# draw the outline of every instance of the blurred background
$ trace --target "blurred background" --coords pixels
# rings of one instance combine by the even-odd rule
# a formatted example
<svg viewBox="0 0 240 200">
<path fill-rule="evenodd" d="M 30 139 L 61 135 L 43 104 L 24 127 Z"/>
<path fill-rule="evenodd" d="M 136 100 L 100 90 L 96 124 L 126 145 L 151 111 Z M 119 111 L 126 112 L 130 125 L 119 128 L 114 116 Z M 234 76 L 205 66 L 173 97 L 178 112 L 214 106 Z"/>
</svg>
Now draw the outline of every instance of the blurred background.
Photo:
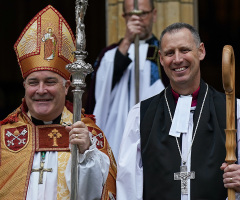
<svg viewBox="0 0 240 200">
<path fill-rule="evenodd" d="M 21 100 L 24 96 L 23 80 L 21 74 L 13 47 L 19 36 L 30 20 L 41 10 L 45 7 L 50 4 L 60 12 L 69 24 L 75 34 L 75 0 L 12 0 L 10 1 L 1 1 L 0 24 L 1 28 L 0 35 L 1 51 L 0 56 L 1 60 L 0 73 L 0 120 L 4 119 L 7 115 L 15 109 L 21 104 Z M 222 0 L 198 0 L 196 8 L 198 29 L 202 40 L 204 42 L 207 54 L 204 60 L 201 64 L 202 75 L 203 79 L 218 90 L 224 92 L 222 84 L 222 50 L 225 45 L 232 45 L 235 53 L 236 69 L 236 97 L 240 98 L 240 73 L 239 69 L 240 47 L 240 0 L 234 0 L 228 1 Z M 84 21 L 85 21 L 86 42 L 87 42 L 86 50 L 89 56 L 84 60 L 92 65 L 100 52 L 107 44 L 106 29 L 107 4 L 112 0 L 88 0 L 89 4 Z M 90 81 L 90 75 L 88 75 L 86 80 L 87 86 L 83 95 L 83 107 L 85 106 L 88 93 L 88 88 Z M 71 91 L 67 99 L 72 100 Z"/>
</svg>

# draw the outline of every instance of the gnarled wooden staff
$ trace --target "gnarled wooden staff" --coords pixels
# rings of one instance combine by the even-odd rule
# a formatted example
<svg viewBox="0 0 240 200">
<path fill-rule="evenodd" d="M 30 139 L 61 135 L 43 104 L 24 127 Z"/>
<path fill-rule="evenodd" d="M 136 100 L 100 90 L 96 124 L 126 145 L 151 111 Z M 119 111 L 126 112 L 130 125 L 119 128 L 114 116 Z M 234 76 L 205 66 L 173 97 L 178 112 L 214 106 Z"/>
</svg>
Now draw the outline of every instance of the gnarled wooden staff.
<svg viewBox="0 0 240 200">
<path fill-rule="evenodd" d="M 225 91 L 226 97 L 226 127 L 225 131 L 226 135 L 226 156 L 225 160 L 228 164 L 232 164 L 236 162 L 237 161 L 235 152 L 236 148 L 236 139 L 235 118 L 235 61 L 234 52 L 232 46 L 228 45 L 227 45 L 223 47 L 222 60 L 222 72 L 223 86 Z M 231 200 L 235 200 L 235 191 L 232 189 L 228 189 L 228 199 Z"/>
</svg>

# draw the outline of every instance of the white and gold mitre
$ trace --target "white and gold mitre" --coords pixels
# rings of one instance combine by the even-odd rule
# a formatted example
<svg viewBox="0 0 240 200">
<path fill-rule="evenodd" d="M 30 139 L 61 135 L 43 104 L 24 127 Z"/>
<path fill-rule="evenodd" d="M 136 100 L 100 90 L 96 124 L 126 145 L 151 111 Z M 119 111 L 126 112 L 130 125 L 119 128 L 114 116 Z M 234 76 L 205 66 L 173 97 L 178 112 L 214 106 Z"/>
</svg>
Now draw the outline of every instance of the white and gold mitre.
<svg viewBox="0 0 240 200">
<path fill-rule="evenodd" d="M 75 51 L 75 39 L 73 34 L 68 24 L 61 14 L 53 7 L 49 5 L 42 10 L 30 21 L 21 34 L 14 46 L 14 49 L 17 55 L 18 62 L 20 66 L 23 78 L 25 79 L 29 74 L 35 71 L 48 70 L 52 71 L 57 73 L 66 79 L 70 79 L 70 74 L 68 70 L 66 70 L 65 66 L 70 63 L 74 62 L 74 54 L 71 52 Z"/>
</svg>

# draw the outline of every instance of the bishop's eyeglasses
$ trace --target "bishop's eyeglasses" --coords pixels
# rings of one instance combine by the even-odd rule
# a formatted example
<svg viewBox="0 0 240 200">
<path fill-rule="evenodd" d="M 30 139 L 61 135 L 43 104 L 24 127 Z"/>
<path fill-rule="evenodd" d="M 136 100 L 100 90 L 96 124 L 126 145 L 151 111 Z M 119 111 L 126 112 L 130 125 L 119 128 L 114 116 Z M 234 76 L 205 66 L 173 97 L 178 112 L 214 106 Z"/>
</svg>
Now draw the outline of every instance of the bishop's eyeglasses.
<svg viewBox="0 0 240 200">
<path fill-rule="evenodd" d="M 144 19 L 151 13 L 153 13 L 151 12 L 155 9 L 153 9 L 148 11 L 138 10 L 136 11 L 134 10 L 130 12 L 126 13 L 123 14 L 124 17 L 131 17 L 132 15 L 136 15 L 143 19 Z"/>
</svg>

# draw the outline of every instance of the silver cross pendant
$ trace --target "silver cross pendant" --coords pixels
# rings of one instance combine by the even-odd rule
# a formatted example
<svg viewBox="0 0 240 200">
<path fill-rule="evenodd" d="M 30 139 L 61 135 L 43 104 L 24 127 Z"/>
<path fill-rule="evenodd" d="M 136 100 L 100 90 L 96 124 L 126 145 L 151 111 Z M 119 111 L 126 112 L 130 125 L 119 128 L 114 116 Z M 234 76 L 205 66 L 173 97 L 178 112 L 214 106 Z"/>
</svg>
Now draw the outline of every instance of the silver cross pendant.
<svg viewBox="0 0 240 200">
<path fill-rule="evenodd" d="M 187 166 L 185 165 L 181 166 L 180 167 L 180 172 L 178 172 L 174 173 L 174 180 L 181 180 L 181 194 L 188 194 L 188 179 L 195 179 L 195 173 L 194 171 L 190 172 L 187 172 Z"/>
</svg>

